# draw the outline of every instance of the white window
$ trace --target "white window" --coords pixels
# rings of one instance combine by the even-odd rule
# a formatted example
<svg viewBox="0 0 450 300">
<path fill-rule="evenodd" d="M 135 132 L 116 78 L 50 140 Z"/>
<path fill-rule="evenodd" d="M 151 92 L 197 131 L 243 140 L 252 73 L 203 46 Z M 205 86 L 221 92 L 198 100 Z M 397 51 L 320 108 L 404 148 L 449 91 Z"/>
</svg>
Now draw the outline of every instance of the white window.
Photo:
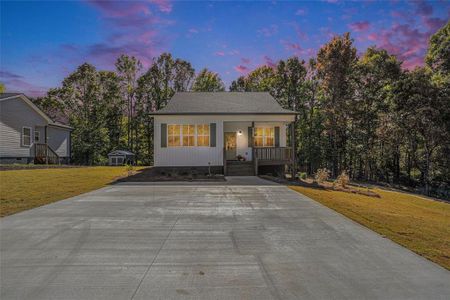
<svg viewBox="0 0 450 300">
<path fill-rule="evenodd" d="M 197 146 L 209 146 L 210 144 L 210 131 L 209 124 L 203 124 L 201 125 L 197 125 Z"/>
<path fill-rule="evenodd" d="M 254 141 L 255 147 L 273 147 L 274 145 L 274 128 L 272 127 L 257 127 L 255 128 L 255 132 Z"/>
<path fill-rule="evenodd" d="M 168 125 L 168 146 L 171 147 L 177 147 L 181 146 L 181 125 Z"/>
<path fill-rule="evenodd" d="M 35 130 L 34 135 L 34 141 L 35 143 L 39 143 L 40 139 L 40 132 Z"/>
<path fill-rule="evenodd" d="M 29 127 L 22 127 L 22 146 L 30 146 L 31 144 L 31 128 Z"/>
<path fill-rule="evenodd" d="M 182 133 L 182 142 L 183 146 L 195 146 L 195 126 L 193 125 L 182 125 L 183 128 Z"/>
<path fill-rule="evenodd" d="M 168 125 L 168 146 L 171 147 L 181 147 L 179 146 L 190 147 L 195 146 L 195 125 L 184 124 L 186 125 Z M 209 144 L 209 138 L 208 141 Z"/>
</svg>

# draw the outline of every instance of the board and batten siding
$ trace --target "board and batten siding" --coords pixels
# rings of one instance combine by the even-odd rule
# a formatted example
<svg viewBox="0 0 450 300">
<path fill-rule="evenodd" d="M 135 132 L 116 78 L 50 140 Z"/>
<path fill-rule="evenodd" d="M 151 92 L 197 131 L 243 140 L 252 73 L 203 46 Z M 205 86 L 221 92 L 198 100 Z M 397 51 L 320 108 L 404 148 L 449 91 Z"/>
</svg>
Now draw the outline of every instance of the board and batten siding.
<svg viewBox="0 0 450 300">
<path fill-rule="evenodd" d="M 54 150 L 60 157 L 69 157 L 70 155 L 70 130 L 63 128 L 51 126 L 50 125 L 47 129 L 47 137 L 48 135 L 47 141 L 50 148 Z"/>
<path fill-rule="evenodd" d="M 231 132 L 240 130 L 242 126 L 243 135 L 238 137 L 237 144 L 237 153 L 247 157 L 251 161 L 251 148 L 249 148 L 247 142 L 248 128 L 254 121 L 256 126 L 280 126 L 280 147 L 286 147 L 286 124 L 293 121 L 294 116 L 286 115 L 163 115 L 154 117 L 154 166 L 168 167 L 185 166 L 208 166 L 208 162 L 212 166 L 223 166 L 224 132 Z M 189 124 L 194 125 L 216 123 L 216 147 L 200 147 L 196 146 L 190 147 L 161 147 L 161 124 Z"/>
<path fill-rule="evenodd" d="M 223 156 L 222 152 L 223 144 L 223 122 L 210 117 L 186 116 L 166 116 L 165 118 L 159 116 L 155 117 L 154 132 L 154 166 L 208 166 L 209 163 L 212 166 L 223 166 Z M 195 125 L 206 124 L 210 125 L 212 123 L 216 123 L 216 146 L 214 147 L 207 146 L 179 147 L 161 147 L 161 124 L 165 124 L 169 125 L 174 124 L 186 124 Z"/>
<path fill-rule="evenodd" d="M 35 127 L 38 126 L 43 126 L 47 125 L 46 120 L 21 99 L 12 98 L 0 101 L 0 157 L 6 158 L 11 157 L 34 157 L 34 146 L 33 148 Z M 22 127 L 31 127 L 31 146 L 22 146 Z"/>
</svg>

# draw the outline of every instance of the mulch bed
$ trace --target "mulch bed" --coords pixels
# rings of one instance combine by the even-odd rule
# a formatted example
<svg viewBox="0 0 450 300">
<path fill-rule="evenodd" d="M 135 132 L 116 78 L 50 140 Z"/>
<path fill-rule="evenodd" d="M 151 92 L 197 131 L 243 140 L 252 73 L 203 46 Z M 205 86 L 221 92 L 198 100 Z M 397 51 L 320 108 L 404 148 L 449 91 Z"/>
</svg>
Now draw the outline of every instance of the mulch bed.
<svg viewBox="0 0 450 300">
<path fill-rule="evenodd" d="M 226 181 L 223 175 L 213 175 L 209 176 L 204 174 L 172 175 L 167 174 L 163 175 L 159 173 L 155 169 L 151 168 L 148 168 L 141 170 L 130 176 L 118 179 L 117 182 L 167 182 L 186 181 L 190 182 L 194 181 L 207 182 L 221 182 Z"/>
</svg>

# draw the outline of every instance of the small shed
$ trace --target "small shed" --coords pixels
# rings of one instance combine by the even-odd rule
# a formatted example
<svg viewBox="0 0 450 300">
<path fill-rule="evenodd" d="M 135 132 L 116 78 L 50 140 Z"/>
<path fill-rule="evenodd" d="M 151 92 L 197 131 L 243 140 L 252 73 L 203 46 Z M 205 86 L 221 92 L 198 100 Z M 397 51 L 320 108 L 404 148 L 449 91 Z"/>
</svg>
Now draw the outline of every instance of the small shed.
<svg viewBox="0 0 450 300">
<path fill-rule="evenodd" d="M 108 154 L 109 164 L 111 166 L 117 166 L 129 164 L 134 165 L 135 163 L 135 154 L 131 152 L 124 150 L 117 150 L 113 151 Z"/>
</svg>

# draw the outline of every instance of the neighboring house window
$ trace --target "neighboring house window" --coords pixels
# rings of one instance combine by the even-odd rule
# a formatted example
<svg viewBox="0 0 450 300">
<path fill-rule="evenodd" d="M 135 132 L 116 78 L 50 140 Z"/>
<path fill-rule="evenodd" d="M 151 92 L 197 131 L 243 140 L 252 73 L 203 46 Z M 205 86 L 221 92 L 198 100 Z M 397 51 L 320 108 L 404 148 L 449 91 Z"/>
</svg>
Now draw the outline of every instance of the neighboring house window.
<svg viewBox="0 0 450 300">
<path fill-rule="evenodd" d="M 34 137 L 34 141 L 35 143 L 39 143 L 40 139 L 40 132 L 35 130 Z"/>
<path fill-rule="evenodd" d="M 31 128 L 29 127 L 23 127 L 22 130 L 22 146 L 30 146 L 31 144 Z"/>
<path fill-rule="evenodd" d="M 274 128 L 272 127 L 256 127 L 255 129 L 255 133 L 254 142 L 256 147 L 273 147 L 274 145 Z"/>
<path fill-rule="evenodd" d="M 168 125 L 168 146 L 171 147 L 177 147 L 181 146 L 181 125 Z"/>
<path fill-rule="evenodd" d="M 210 144 L 210 133 L 209 124 L 204 124 L 202 125 L 197 125 L 197 146 L 209 146 Z"/>
<path fill-rule="evenodd" d="M 195 125 L 182 125 L 182 142 L 183 146 L 195 146 Z"/>
</svg>

